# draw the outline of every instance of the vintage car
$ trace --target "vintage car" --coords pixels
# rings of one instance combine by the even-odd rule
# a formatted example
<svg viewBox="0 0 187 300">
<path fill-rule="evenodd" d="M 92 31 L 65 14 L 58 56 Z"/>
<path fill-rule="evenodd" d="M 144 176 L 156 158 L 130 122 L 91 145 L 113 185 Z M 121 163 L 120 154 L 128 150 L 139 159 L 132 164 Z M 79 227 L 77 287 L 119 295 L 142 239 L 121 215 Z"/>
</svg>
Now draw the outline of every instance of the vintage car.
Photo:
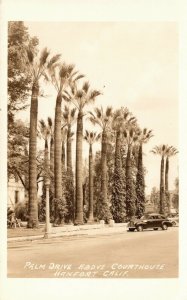
<svg viewBox="0 0 187 300">
<path fill-rule="evenodd" d="M 137 217 L 132 218 L 127 225 L 129 231 L 133 231 L 137 230 L 138 231 L 142 231 L 145 229 L 151 229 L 158 230 L 158 228 L 161 228 L 162 230 L 166 230 L 169 228 L 167 227 L 172 227 L 172 222 L 164 216 L 160 214 L 156 213 L 149 213 L 151 214 L 146 214 L 140 218 L 135 218 Z"/>
</svg>

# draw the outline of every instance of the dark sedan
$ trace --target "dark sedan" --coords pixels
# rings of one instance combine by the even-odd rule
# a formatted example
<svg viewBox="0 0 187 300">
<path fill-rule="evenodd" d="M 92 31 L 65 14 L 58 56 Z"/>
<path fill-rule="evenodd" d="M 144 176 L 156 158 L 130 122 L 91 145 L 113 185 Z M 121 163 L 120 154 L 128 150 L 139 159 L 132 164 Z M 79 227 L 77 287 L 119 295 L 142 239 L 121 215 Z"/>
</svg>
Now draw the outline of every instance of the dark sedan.
<svg viewBox="0 0 187 300">
<path fill-rule="evenodd" d="M 162 230 L 166 230 L 169 228 L 167 227 L 172 227 L 172 222 L 170 221 L 164 216 L 160 214 L 155 213 L 151 213 L 145 215 L 140 218 L 139 219 L 135 217 L 131 219 L 127 226 L 129 231 L 133 231 L 137 230 L 138 231 L 142 231 L 145 229 L 151 229 L 158 230 L 158 228 L 161 228 Z"/>
</svg>

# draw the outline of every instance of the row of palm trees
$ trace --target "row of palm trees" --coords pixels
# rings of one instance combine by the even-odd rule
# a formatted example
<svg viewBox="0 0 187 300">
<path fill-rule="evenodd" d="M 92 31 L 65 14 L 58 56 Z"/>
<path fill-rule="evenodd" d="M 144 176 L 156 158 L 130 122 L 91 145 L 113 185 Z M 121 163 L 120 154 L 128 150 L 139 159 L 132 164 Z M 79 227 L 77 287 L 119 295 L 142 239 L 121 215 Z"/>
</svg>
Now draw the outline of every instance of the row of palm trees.
<svg viewBox="0 0 187 300">
<path fill-rule="evenodd" d="M 101 93 L 100 91 L 91 89 L 88 80 L 82 83 L 78 82 L 85 76 L 75 70 L 75 66 L 60 62 L 61 55 L 56 55 L 50 58 L 50 52 L 45 48 L 41 53 L 39 58 L 30 48 L 27 52 L 26 61 L 32 80 L 32 90 L 30 112 L 29 160 L 29 214 L 28 227 L 38 227 L 37 184 L 37 163 L 36 159 L 37 145 L 38 103 L 38 98 L 40 94 L 40 88 L 41 80 L 44 79 L 52 84 L 56 91 L 56 100 L 54 122 L 54 126 L 51 118 L 48 118 L 48 127 L 43 120 L 40 120 L 40 126 L 42 134 L 45 140 L 45 179 L 49 176 L 50 172 L 54 174 L 54 199 L 60 200 L 63 196 L 63 173 L 62 171 L 65 167 L 65 161 L 64 157 L 66 141 L 66 158 L 67 177 L 73 178 L 72 157 L 72 127 L 76 119 L 76 150 L 75 173 L 75 188 L 76 202 L 73 198 L 73 217 L 74 224 L 83 224 L 83 204 L 82 173 L 83 161 L 82 157 L 83 145 L 83 136 L 89 145 L 89 221 L 93 223 L 93 156 L 92 145 L 100 139 L 101 141 L 101 190 L 100 197 L 101 211 L 100 218 L 107 220 L 113 218 L 117 221 L 122 221 L 120 209 L 124 206 L 124 214 L 130 217 L 136 214 L 140 215 L 143 214 L 145 207 L 145 196 L 144 192 L 145 186 L 144 180 L 143 153 L 142 147 L 152 136 L 152 131 L 147 129 L 141 130 L 138 125 L 136 118 L 129 112 L 127 108 L 123 108 L 113 111 L 112 107 L 102 108 L 96 108 L 88 113 L 88 118 L 90 122 L 100 128 L 100 133 L 85 131 L 84 137 L 83 124 L 83 119 L 86 114 L 85 108 L 89 106 Z M 115 160 L 112 205 L 111 209 L 108 197 L 107 179 L 107 154 L 109 141 L 115 141 Z M 126 155 L 125 174 L 122 162 L 121 148 L 125 146 Z M 133 160 L 136 160 L 136 185 L 133 184 Z M 55 208 L 55 217 L 58 218 L 58 205 Z M 50 152 L 48 147 L 48 138 L 50 136 Z M 64 107 L 62 112 L 62 103 L 68 103 Z M 161 192 L 161 202 L 163 203 L 163 195 Z M 49 151 L 50 153 L 50 164 L 48 160 Z M 167 171 L 169 167 L 169 158 L 167 164 Z M 134 200 L 134 193 L 136 193 L 136 201 Z M 166 192 L 168 187 L 166 180 Z"/>
<path fill-rule="evenodd" d="M 169 212 L 170 208 L 170 198 L 168 181 L 169 173 L 169 161 L 170 157 L 175 156 L 178 152 L 176 148 L 175 147 L 163 144 L 164 145 L 156 146 L 154 147 L 151 152 L 154 154 L 159 155 L 161 156 L 160 173 L 160 213 L 162 213 Z"/>
</svg>

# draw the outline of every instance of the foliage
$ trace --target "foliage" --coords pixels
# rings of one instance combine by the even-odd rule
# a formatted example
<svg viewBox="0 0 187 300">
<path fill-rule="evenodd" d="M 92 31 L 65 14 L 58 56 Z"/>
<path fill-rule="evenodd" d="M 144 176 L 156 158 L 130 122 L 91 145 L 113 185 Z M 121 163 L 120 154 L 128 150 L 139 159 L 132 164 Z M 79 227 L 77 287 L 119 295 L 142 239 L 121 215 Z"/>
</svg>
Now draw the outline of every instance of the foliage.
<svg viewBox="0 0 187 300">
<path fill-rule="evenodd" d="M 155 187 L 153 187 L 151 193 L 150 197 L 150 201 L 153 205 L 154 209 L 155 212 L 159 212 L 159 201 L 160 197 L 159 194 L 159 190 Z"/>
<path fill-rule="evenodd" d="M 8 23 L 8 126 L 10 126 L 14 120 L 15 113 L 18 111 L 23 109 L 27 107 L 27 101 L 30 90 L 31 84 L 31 79 L 27 68 L 26 67 L 24 59 L 28 45 L 31 49 L 36 49 L 38 42 L 37 37 L 31 38 L 28 33 L 28 29 L 24 25 L 23 21 L 12 21 Z"/>
<path fill-rule="evenodd" d="M 66 200 L 64 196 L 59 198 L 54 198 L 53 200 L 56 216 L 55 214 L 55 219 L 54 223 L 55 225 L 59 225 L 64 224 L 65 218 L 66 217 L 68 212 Z M 53 212 L 54 214 L 54 211 Z"/>
<path fill-rule="evenodd" d="M 15 206 L 15 214 L 16 218 L 21 219 L 23 221 L 27 221 L 28 219 L 28 201 L 24 200 L 26 201 L 20 202 L 18 202 Z"/>
<path fill-rule="evenodd" d="M 28 143 L 29 127 L 20 120 L 15 120 L 14 125 L 9 133 L 8 144 L 8 175 L 9 179 L 12 175 L 15 177 L 19 177 L 24 187 L 28 190 L 28 149 L 27 151 Z"/>
<path fill-rule="evenodd" d="M 111 202 L 111 210 L 113 218 L 116 223 L 120 223 L 125 221 L 126 214 L 125 195 L 124 176 L 122 169 L 118 168 L 116 168 L 114 172 L 113 179 L 112 193 Z"/>
<path fill-rule="evenodd" d="M 144 214 L 145 210 L 145 191 L 144 174 L 142 158 L 142 146 L 140 143 L 138 154 L 138 162 L 136 180 L 136 215 L 140 217 Z"/>
<path fill-rule="evenodd" d="M 75 190 L 74 185 L 73 176 L 69 175 L 69 176 L 67 175 L 63 182 L 65 182 L 65 189 L 64 196 L 66 200 L 67 208 L 67 213 L 65 217 L 65 221 L 66 223 L 70 223 L 73 222 L 74 218 L 74 210 L 75 194 Z"/>
</svg>

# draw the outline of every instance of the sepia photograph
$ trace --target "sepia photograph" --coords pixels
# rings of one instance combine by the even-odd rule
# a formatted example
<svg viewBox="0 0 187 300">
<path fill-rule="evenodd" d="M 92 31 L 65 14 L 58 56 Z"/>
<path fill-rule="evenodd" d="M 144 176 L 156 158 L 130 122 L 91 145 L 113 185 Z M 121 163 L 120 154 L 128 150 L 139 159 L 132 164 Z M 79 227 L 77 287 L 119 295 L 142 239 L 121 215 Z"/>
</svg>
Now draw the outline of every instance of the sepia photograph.
<svg viewBox="0 0 187 300">
<path fill-rule="evenodd" d="M 92 299 L 98 298 L 99 288 L 103 299 L 123 299 L 123 289 L 129 285 L 128 290 L 141 286 L 142 300 L 151 290 L 151 284 L 156 292 L 157 282 L 168 288 L 169 296 L 172 292 L 172 284 L 178 298 L 178 286 L 181 275 L 181 223 L 184 224 L 181 195 L 181 185 L 184 181 L 181 175 L 181 154 L 185 153 L 181 147 L 180 119 L 181 77 L 181 26 L 175 18 L 164 19 L 148 18 L 107 18 L 86 18 L 66 17 L 50 19 L 29 18 L 29 13 L 27 17 L 6 17 L 5 27 L 6 31 L 3 48 L 7 58 L 5 79 L 7 86 L 6 104 L 1 106 L 7 130 L 5 141 L 5 157 L 3 165 L 7 165 L 2 182 L 6 182 L 6 189 L 3 206 L 4 240 L 4 263 L 7 288 L 4 287 L 4 295 L 8 294 L 7 290 L 10 285 L 13 292 L 17 291 L 23 279 L 23 291 L 28 291 L 27 284 L 32 286 L 31 296 L 36 294 L 35 285 L 42 283 L 46 294 L 40 297 L 47 299 L 52 295 L 52 290 L 48 293 L 50 286 L 56 286 L 55 299 L 61 286 L 66 288 L 65 298 L 76 297 L 75 289 L 93 291 Z M 157 294 L 149 299 L 168 299 L 160 287 Z M 136 290 L 134 296 L 127 294 L 127 299 L 137 299 L 138 294 Z M 76 299 L 88 299 L 79 292 Z M 142 292 L 147 281 L 148 291 Z M 71 293 L 67 287 L 72 285 Z M 115 290 L 115 284 L 120 286 Z"/>
<path fill-rule="evenodd" d="M 169 22 L 158 23 L 122 22 L 35 22 L 12 21 L 8 22 L 8 195 L 7 216 L 8 238 L 8 277 L 97 278 L 174 278 L 178 276 L 178 228 L 179 224 L 178 133 L 178 29 L 177 23 Z"/>
</svg>

